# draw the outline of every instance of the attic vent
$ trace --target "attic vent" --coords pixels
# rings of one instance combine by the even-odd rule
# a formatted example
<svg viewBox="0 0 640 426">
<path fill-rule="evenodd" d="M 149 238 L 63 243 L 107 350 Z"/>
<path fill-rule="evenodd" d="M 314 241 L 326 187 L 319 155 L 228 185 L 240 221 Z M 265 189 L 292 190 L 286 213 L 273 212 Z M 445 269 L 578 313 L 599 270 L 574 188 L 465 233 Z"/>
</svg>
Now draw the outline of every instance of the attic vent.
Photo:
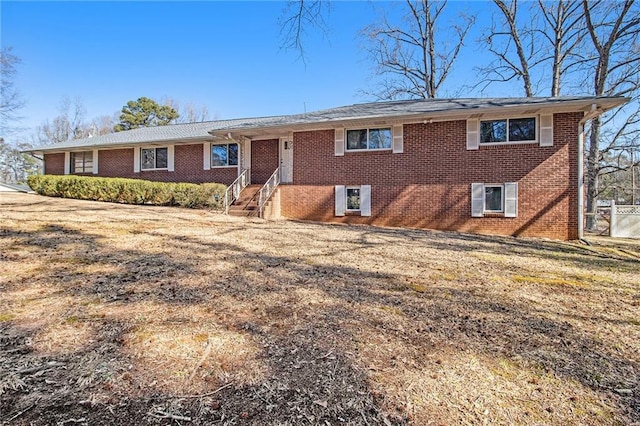
<svg viewBox="0 0 640 426">
<path fill-rule="evenodd" d="M 532 110 L 528 110 L 524 111 L 524 114 L 534 114 L 538 112 L 540 110 L 538 109 L 530 109 Z"/>
<path fill-rule="evenodd" d="M 473 114 L 468 117 L 470 118 L 477 119 L 482 117 L 484 115 L 480 113 L 477 114 Z"/>
<path fill-rule="evenodd" d="M 376 125 L 384 125 L 388 122 L 382 121 L 374 121 L 373 124 Z"/>
</svg>

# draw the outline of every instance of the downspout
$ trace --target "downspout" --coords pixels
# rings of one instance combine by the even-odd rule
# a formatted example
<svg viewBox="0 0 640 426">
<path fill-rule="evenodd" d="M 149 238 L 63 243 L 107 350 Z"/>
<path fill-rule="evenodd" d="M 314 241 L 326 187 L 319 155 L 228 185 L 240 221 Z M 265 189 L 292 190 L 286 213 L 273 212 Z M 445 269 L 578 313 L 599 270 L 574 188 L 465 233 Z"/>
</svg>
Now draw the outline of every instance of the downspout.
<svg viewBox="0 0 640 426">
<path fill-rule="evenodd" d="M 601 114 L 603 111 L 598 109 L 596 104 L 592 104 L 590 112 L 586 113 L 579 123 L 578 130 L 578 176 L 578 240 L 579 240 L 589 245 L 588 241 L 584 240 L 584 126 L 587 121 Z"/>
<path fill-rule="evenodd" d="M 42 154 L 42 158 L 38 157 L 35 153 L 31 152 L 29 152 L 29 155 L 34 158 L 40 161 L 39 168 L 40 171 L 43 175 L 45 172 L 45 168 L 44 153 Z"/>
</svg>

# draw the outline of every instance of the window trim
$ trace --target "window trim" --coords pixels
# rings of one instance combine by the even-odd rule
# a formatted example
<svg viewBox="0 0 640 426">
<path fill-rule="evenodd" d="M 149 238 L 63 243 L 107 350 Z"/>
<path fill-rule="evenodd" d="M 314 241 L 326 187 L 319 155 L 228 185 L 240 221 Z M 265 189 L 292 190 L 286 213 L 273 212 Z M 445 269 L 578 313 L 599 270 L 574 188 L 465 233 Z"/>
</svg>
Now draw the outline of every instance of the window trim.
<svg viewBox="0 0 640 426">
<path fill-rule="evenodd" d="M 237 168 L 240 164 L 240 144 L 236 142 L 231 142 L 229 143 L 211 143 L 209 151 L 210 153 L 210 169 L 228 168 L 232 167 Z M 214 165 L 213 156 L 213 150 L 215 146 L 227 146 L 227 165 Z M 229 145 L 235 145 L 238 147 L 237 154 L 237 164 L 229 164 Z"/>
<path fill-rule="evenodd" d="M 140 171 L 164 171 L 169 170 L 169 166 L 170 162 L 169 158 L 170 154 L 171 156 L 169 146 L 150 146 L 146 147 L 140 147 L 139 151 L 140 155 L 139 161 Z M 143 168 L 143 150 L 149 150 L 153 149 L 154 150 L 154 166 L 158 165 L 157 164 L 157 152 L 156 154 L 157 149 L 167 149 L 167 166 L 160 168 L 156 167 L 152 168 Z"/>
<path fill-rule="evenodd" d="M 540 139 L 540 114 L 536 114 L 532 115 L 519 115 L 504 117 L 482 118 L 478 120 L 477 134 L 478 146 L 492 146 L 511 145 L 534 144 L 538 144 Z M 535 121 L 534 127 L 535 133 L 535 137 L 533 140 L 517 141 L 491 142 L 482 142 L 482 122 L 507 121 L 507 139 L 509 136 L 509 120 L 517 120 L 519 119 L 534 119 Z"/>
<path fill-rule="evenodd" d="M 489 183 L 487 184 L 483 184 L 483 214 L 505 214 L 505 184 L 499 184 Z M 486 188 L 501 188 L 501 206 L 500 210 L 491 210 L 487 209 L 486 202 Z"/>
<path fill-rule="evenodd" d="M 517 181 L 498 183 L 481 183 L 477 182 L 471 183 L 471 217 L 480 218 L 487 216 L 490 217 L 518 218 L 518 202 L 519 185 Z M 502 186 L 502 211 L 490 211 L 486 210 L 486 194 L 485 187 Z"/>
<path fill-rule="evenodd" d="M 85 150 L 83 151 L 71 151 L 69 157 L 69 174 L 80 175 L 93 174 L 95 166 L 94 165 L 95 160 L 94 157 L 94 150 Z M 83 154 L 83 168 L 84 172 L 77 172 L 75 168 L 75 154 Z M 86 171 L 86 159 L 84 154 L 89 153 L 91 154 L 91 166 L 89 171 Z"/>
<path fill-rule="evenodd" d="M 393 126 L 381 126 L 377 127 L 350 128 L 344 129 L 344 152 L 365 152 L 388 151 L 392 151 L 394 143 L 394 135 Z M 369 134 L 371 130 L 389 130 L 390 134 L 390 144 L 389 148 L 379 148 L 351 149 L 348 148 L 348 131 L 361 131 L 366 129 L 367 133 L 367 148 L 369 145 Z"/>
<path fill-rule="evenodd" d="M 352 185 L 348 186 L 345 186 L 345 212 L 353 213 L 354 212 L 359 213 L 357 212 L 362 212 L 362 186 L 358 185 Z M 356 209 L 350 209 L 348 206 L 348 193 L 349 189 L 355 189 L 359 190 L 359 196 L 358 194 L 360 208 Z"/>
</svg>

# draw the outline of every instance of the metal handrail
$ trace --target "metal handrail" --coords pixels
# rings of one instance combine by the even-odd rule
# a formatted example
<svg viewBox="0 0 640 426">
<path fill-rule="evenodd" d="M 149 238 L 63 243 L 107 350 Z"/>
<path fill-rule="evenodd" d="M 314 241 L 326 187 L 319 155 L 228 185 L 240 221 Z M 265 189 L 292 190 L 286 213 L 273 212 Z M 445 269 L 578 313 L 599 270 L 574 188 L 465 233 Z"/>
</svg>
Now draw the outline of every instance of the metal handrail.
<svg viewBox="0 0 640 426">
<path fill-rule="evenodd" d="M 244 169 L 242 172 L 232 184 L 228 186 L 225 192 L 225 214 L 228 214 L 229 209 L 230 205 L 238 199 L 240 194 L 244 188 L 250 184 L 250 169 Z"/>
<path fill-rule="evenodd" d="M 263 216 L 263 210 L 265 205 L 279 184 L 280 182 L 280 178 L 279 167 L 278 167 L 259 191 L 259 199 L 258 203 L 259 211 L 259 217 L 262 218 Z"/>
</svg>

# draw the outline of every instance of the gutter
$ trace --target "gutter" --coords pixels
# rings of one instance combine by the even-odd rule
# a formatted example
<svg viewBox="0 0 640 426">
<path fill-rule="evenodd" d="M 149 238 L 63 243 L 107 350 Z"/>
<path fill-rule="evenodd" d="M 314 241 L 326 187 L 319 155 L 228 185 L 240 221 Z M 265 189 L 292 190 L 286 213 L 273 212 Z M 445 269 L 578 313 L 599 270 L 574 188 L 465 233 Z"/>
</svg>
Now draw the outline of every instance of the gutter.
<svg viewBox="0 0 640 426">
<path fill-rule="evenodd" d="M 604 113 L 604 110 L 598 107 L 595 103 L 591 105 L 591 110 L 585 114 L 583 118 L 580 121 L 578 127 L 578 209 L 578 240 L 590 245 L 584 238 L 584 135 L 584 126 L 586 122 Z"/>
</svg>

